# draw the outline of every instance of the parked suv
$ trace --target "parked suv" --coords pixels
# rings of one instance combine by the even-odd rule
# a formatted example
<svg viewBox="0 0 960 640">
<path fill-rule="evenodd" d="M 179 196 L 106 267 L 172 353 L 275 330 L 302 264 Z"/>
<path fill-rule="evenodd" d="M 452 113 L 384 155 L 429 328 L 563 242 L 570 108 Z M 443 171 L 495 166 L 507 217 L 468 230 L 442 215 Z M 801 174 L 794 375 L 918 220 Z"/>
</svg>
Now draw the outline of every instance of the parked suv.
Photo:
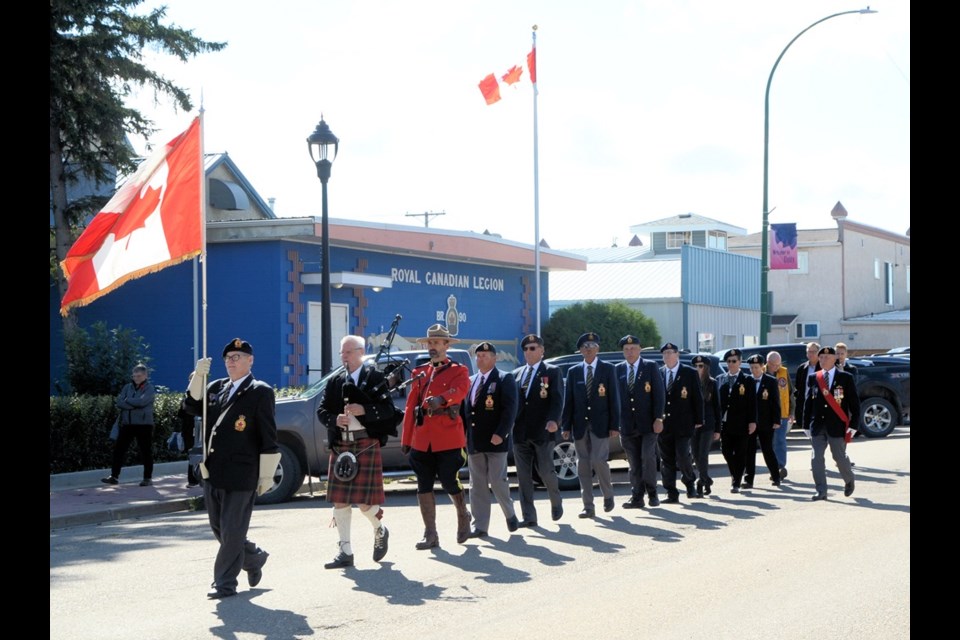
<svg viewBox="0 0 960 640">
<path fill-rule="evenodd" d="M 281 458 L 272 489 L 257 498 L 257 504 L 272 504 L 288 501 L 302 485 L 307 472 L 318 478 L 327 473 L 329 452 L 325 426 L 321 424 L 316 414 L 322 393 L 328 381 L 343 370 L 341 366 L 294 396 L 278 399 L 276 403 L 276 420 Z M 364 363 L 375 363 L 381 370 L 392 371 L 398 385 L 408 379 L 413 369 L 429 361 L 427 350 L 394 351 L 385 355 L 374 354 L 365 356 Z M 381 451 L 384 469 L 408 468 L 408 459 L 400 451 L 400 437 L 391 437 Z M 474 367 L 469 351 L 461 349 L 448 349 L 447 356 L 452 360 L 468 367 L 469 374 L 473 375 Z M 405 405 L 408 386 L 399 391 L 395 388 L 391 393 L 396 406 L 402 410 Z M 402 424 L 397 430 L 402 432 Z"/>
</svg>

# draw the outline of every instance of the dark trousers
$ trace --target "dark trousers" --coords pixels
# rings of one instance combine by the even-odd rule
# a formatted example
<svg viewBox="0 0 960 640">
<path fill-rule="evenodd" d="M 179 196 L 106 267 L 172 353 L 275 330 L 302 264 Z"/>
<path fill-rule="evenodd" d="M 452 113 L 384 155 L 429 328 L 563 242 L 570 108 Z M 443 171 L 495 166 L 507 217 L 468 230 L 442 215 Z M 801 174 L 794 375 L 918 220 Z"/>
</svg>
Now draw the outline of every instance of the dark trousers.
<svg viewBox="0 0 960 640">
<path fill-rule="evenodd" d="M 266 553 L 259 549 L 256 544 L 246 539 L 257 491 L 231 491 L 214 487 L 208 482 L 204 482 L 204 497 L 211 528 L 220 545 L 214 564 L 214 585 L 222 590 L 235 591 L 238 583 L 237 577 L 241 570 L 251 571 L 261 567 L 266 560 Z"/>
<path fill-rule="evenodd" d="M 695 429 L 694 434 L 691 439 L 691 446 L 696 468 L 699 484 L 705 487 L 711 486 L 713 481 L 709 474 L 709 454 L 712 448 L 715 430 L 702 425 L 700 428 Z"/>
<path fill-rule="evenodd" d="M 652 432 L 644 434 L 637 433 L 620 437 L 622 447 L 626 454 L 629 465 L 629 477 L 631 488 L 631 499 L 638 499 L 645 495 L 651 495 L 655 493 L 657 488 L 657 479 L 658 435 Z"/>
<path fill-rule="evenodd" d="M 409 455 L 410 464 L 417 477 L 418 487 L 418 493 L 432 493 L 435 481 L 439 479 L 442 487 L 448 494 L 453 495 L 461 492 L 463 488 L 459 478 L 459 471 L 467 461 L 466 450 L 461 448 L 435 452 L 412 449 Z"/>
<path fill-rule="evenodd" d="M 535 468 L 547 490 L 550 501 L 552 507 L 560 506 L 562 502 L 557 475 L 553 467 L 552 453 L 555 446 L 553 440 L 538 442 L 525 440 L 514 442 L 513 447 L 521 507 L 521 513 L 525 521 L 538 521 L 534 501 L 535 488 L 532 474 Z"/>
<path fill-rule="evenodd" d="M 749 484 L 753 484 L 755 475 L 756 459 L 758 444 L 762 452 L 765 463 L 770 473 L 770 479 L 779 481 L 779 471 L 780 465 L 773 447 L 774 433 L 772 429 L 758 429 L 748 439 L 746 453 L 744 476 L 744 481 Z"/>
<path fill-rule="evenodd" d="M 731 479 L 732 486 L 739 487 L 742 481 L 747 457 L 747 452 L 749 436 L 747 433 L 730 433 L 724 430 L 721 435 L 721 452 L 727 464 Z"/>
<path fill-rule="evenodd" d="M 131 425 L 120 425 L 119 434 L 114 446 L 111 474 L 114 478 L 119 478 L 124 459 L 131 443 L 136 440 L 143 469 L 143 479 L 151 479 L 153 470 L 153 458 L 152 447 L 153 425 Z"/>
<path fill-rule="evenodd" d="M 193 425 L 193 420 L 191 416 L 189 428 L 183 428 L 181 432 L 184 443 L 184 451 L 188 453 L 188 457 L 187 476 L 189 484 L 198 484 L 200 481 L 199 473 L 196 465 L 189 462 L 189 453 L 194 447 L 196 440 Z"/>
<path fill-rule="evenodd" d="M 673 497 L 679 494 L 677 487 L 677 470 L 681 475 L 681 480 L 685 487 L 691 488 L 695 480 L 692 462 L 691 447 L 691 437 L 660 433 L 659 438 L 660 452 L 662 457 L 661 466 L 661 476 L 663 485 L 667 492 L 669 497 Z"/>
</svg>

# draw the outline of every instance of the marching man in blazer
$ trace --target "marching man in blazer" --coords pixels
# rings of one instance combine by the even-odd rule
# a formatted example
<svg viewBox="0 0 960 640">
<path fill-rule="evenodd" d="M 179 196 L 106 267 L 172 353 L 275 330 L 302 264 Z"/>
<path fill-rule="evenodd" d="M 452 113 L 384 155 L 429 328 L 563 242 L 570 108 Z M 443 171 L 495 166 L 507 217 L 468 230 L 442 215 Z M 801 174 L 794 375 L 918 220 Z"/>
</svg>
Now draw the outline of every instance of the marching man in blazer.
<svg viewBox="0 0 960 640">
<path fill-rule="evenodd" d="M 780 465 L 774 450 L 774 433 L 781 428 L 781 412 L 779 388 L 776 379 L 765 372 L 766 358 L 760 354 L 756 354 L 747 359 L 751 369 L 751 377 L 754 384 L 757 404 L 757 429 L 748 439 L 744 477 L 746 485 L 753 487 L 756 465 L 756 455 L 758 444 L 769 472 L 771 481 L 774 486 L 780 486 Z"/>
<path fill-rule="evenodd" d="M 567 372 L 562 417 L 562 436 L 564 440 L 574 439 L 578 462 L 578 478 L 584 507 L 579 518 L 591 518 L 595 516 L 593 489 L 593 476 L 595 471 L 603 498 L 603 510 L 608 513 L 614 509 L 614 496 L 608 459 L 610 438 L 619 436 L 619 403 L 615 368 L 612 364 L 600 361 L 597 357 L 600 339 L 597 333 L 589 332 L 578 337 L 577 348 L 584 357 L 583 364 L 571 367 Z"/>
<path fill-rule="evenodd" d="M 742 350 L 730 348 L 723 357 L 728 371 L 718 377 L 717 384 L 720 397 L 721 411 L 721 451 L 730 472 L 732 493 L 740 493 L 745 468 L 749 436 L 756 431 L 757 413 L 755 384 L 741 369 Z"/>
<path fill-rule="evenodd" d="M 537 515 L 534 503 L 535 488 L 532 471 L 536 468 L 542 482 L 546 486 L 551 505 L 551 516 L 553 521 L 559 520 L 563 513 L 559 482 L 553 467 L 552 452 L 554 448 L 563 406 L 563 388 L 560 369 L 543 361 L 544 350 L 542 337 L 530 333 L 522 339 L 521 346 L 526 364 L 513 371 L 514 380 L 519 382 L 519 406 L 513 430 L 513 448 L 523 520 L 519 523 L 520 527 L 537 527 Z"/>
<path fill-rule="evenodd" d="M 679 348 L 673 343 L 668 342 L 661 346 L 664 364 L 661 369 L 665 384 L 664 430 L 658 435 L 662 458 L 661 467 L 661 478 L 668 495 L 664 503 L 679 503 L 679 492 L 677 487 L 678 470 L 688 498 L 696 497 L 691 444 L 694 430 L 702 427 L 704 420 L 704 405 L 699 375 L 694 368 L 679 362 Z"/>
<path fill-rule="evenodd" d="M 860 403 L 853 374 L 835 368 L 837 357 L 835 348 L 827 346 L 820 349 L 818 353 L 820 368 L 810 379 L 803 414 L 807 423 L 802 427 L 810 432 L 813 454 L 811 465 L 816 492 L 810 499 L 817 501 L 827 499 L 827 483 L 825 461 L 825 452 L 828 446 L 845 485 L 844 496 L 851 496 L 855 488 L 855 479 L 850 462 L 846 455 L 846 443 L 856 429 L 860 415 Z"/>
<path fill-rule="evenodd" d="M 482 342 L 474 349 L 478 370 L 470 379 L 470 391 L 465 402 L 460 405 L 467 436 L 468 466 L 470 478 L 469 502 L 473 520 L 471 537 L 485 537 L 489 528 L 491 504 L 490 492 L 492 491 L 505 517 L 508 531 L 517 531 L 518 523 L 511 495 L 507 472 L 510 437 L 517 410 L 518 394 L 512 373 L 501 373 L 496 366 L 496 347 L 488 342 Z"/>
</svg>

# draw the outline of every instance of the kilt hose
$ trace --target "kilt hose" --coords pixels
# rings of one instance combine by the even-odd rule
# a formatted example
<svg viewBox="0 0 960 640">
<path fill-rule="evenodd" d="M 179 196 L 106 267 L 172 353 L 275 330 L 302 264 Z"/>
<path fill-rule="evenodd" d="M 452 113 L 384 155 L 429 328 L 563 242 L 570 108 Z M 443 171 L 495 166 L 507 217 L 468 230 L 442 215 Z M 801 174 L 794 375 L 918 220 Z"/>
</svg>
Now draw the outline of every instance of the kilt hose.
<svg viewBox="0 0 960 640">
<path fill-rule="evenodd" d="M 375 438 L 365 438 L 355 442 L 340 442 L 332 447 L 328 467 L 326 500 L 331 503 L 348 504 L 382 505 L 385 500 L 380 442 Z M 346 482 L 336 479 L 333 469 L 336 458 L 343 451 L 351 451 L 358 459 L 358 473 L 353 480 Z"/>
</svg>

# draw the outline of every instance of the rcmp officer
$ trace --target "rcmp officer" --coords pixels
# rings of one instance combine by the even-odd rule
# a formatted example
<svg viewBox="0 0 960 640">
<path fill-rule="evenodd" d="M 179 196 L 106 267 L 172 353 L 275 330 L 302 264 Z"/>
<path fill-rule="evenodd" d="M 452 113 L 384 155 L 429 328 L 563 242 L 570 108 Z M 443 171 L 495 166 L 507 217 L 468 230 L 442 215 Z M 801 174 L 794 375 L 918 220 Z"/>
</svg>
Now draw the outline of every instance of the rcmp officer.
<svg viewBox="0 0 960 640">
<path fill-rule="evenodd" d="M 544 350 L 542 338 L 535 334 L 528 334 L 520 342 L 526 364 L 513 371 L 514 379 L 520 382 L 519 393 L 519 407 L 513 430 L 513 449 L 519 490 L 522 519 L 519 526 L 524 527 L 537 526 L 537 516 L 534 503 L 534 488 L 533 471 L 535 466 L 542 482 L 546 486 L 551 505 L 551 516 L 553 521 L 559 520 L 563 513 L 559 482 L 553 467 L 552 454 L 563 406 L 563 388 L 560 369 L 543 361 Z"/>
<path fill-rule="evenodd" d="M 744 476 L 746 485 L 752 487 L 755 478 L 756 458 L 758 443 L 770 475 L 770 480 L 774 486 L 780 486 L 780 464 L 774 449 L 774 433 L 781 428 L 781 412 L 779 387 L 776 379 L 765 372 L 766 358 L 760 354 L 755 354 L 746 360 L 751 369 L 751 376 L 755 389 L 757 408 L 757 429 L 748 438 Z"/>
<path fill-rule="evenodd" d="M 853 374 L 840 370 L 835 366 L 837 357 L 835 348 L 827 346 L 819 350 L 818 357 L 821 368 L 810 378 L 803 415 L 808 422 L 803 427 L 810 432 L 813 453 L 811 466 L 816 492 L 812 500 L 827 500 L 827 483 L 825 463 L 825 452 L 828 446 L 835 463 L 845 483 L 844 496 L 850 496 L 854 492 L 855 479 L 850 462 L 846 455 L 846 443 L 858 423 L 860 412 L 860 403 Z"/>
<path fill-rule="evenodd" d="M 364 364 L 365 340 L 362 336 L 348 335 L 341 338 L 340 351 L 344 371 L 329 380 L 324 389 L 317 412 L 318 419 L 327 427 L 330 452 L 326 499 L 334 504 L 333 518 L 339 533 L 338 555 L 324 566 L 327 570 L 355 565 L 350 541 L 352 504 L 358 504 L 361 513 L 373 524 L 374 536 L 373 560 L 378 563 L 387 554 L 389 531 L 382 523 L 383 511 L 380 507 L 385 501 L 381 452 L 390 435 L 396 436 L 397 417 L 384 375 L 372 364 Z"/>
<path fill-rule="evenodd" d="M 691 439 L 695 430 L 702 426 L 704 407 L 699 375 L 692 367 L 679 363 L 679 348 L 673 343 L 668 342 L 660 347 L 664 363 L 661 369 L 665 382 L 666 399 L 664 417 L 664 428 L 659 437 L 661 456 L 661 477 L 668 496 L 664 503 L 679 503 L 679 492 L 677 487 L 678 470 L 688 498 L 697 497 L 694 486 L 696 477 L 693 470 L 691 447 Z"/>
<path fill-rule="evenodd" d="M 665 407 L 665 386 L 656 363 L 642 359 L 640 341 L 636 336 L 626 335 L 620 339 L 619 344 L 626 360 L 615 366 L 620 402 L 619 411 L 620 441 L 628 459 L 631 499 L 622 505 L 627 509 L 644 508 L 644 495 L 649 495 L 650 506 L 658 506 L 657 485 L 657 448 L 658 436 L 664 429 L 663 419 Z"/>
<path fill-rule="evenodd" d="M 718 377 L 717 384 L 720 396 L 721 414 L 721 451 L 730 472 L 732 493 L 740 493 L 746 462 L 748 438 L 756 429 L 757 414 L 755 384 L 740 368 L 742 353 L 740 349 L 729 349 L 723 357 L 728 371 Z"/>
<path fill-rule="evenodd" d="M 407 454 L 418 481 L 417 497 L 425 529 L 423 539 L 415 545 L 417 549 L 427 549 L 440 546 L 436 525 L 436 509 L 434 482 L 438 479 L 456 507 L 457 515 L 457 543 L 464 543 L 470 536 L 470 515 L 466 506 L 466 499 L 458 474 L 466 459 L 466 436 L 460 413 L 460 404 L 466 399 L 470 386 L 469 374 L 466 367 L 449 359 L 446 354 L 450 344 L 458 341 L 440 323 L 428 327 L 426 336 L 417 341 L 426 345 L 431 361 L 414 369 L 408 394 L 401 437 L 402 453 Z"/>
<path fill-rule="evenodd" d="M 603 506 L 605 513 L 614 509 L 614 496 L 609 465 L 609 438 L 619 435 L 619 402 L 615 367 L 611 364 L 597 359 L 600 338 L 597 333 L 589 332 L 578 337 L 577 348 L 584 357 L 583 364 L 571 367 L 567 372 L 562 417 L 561 433 L 564 440 L 574 439 L 578 462 L 577 469 L 583 505 L 579 518 L 591 518 L 595 516 L 593 490 L 594 472 L 603 496 Z"/>
<path fill-rule="evenodd" d="M 492 491 L 506 519 L 508 531 L 515 532 L 519 524 L 511 497 L 507 471 L 511 432 L 517 411 L 518 391 L 512 373 L 501 373 L 496 366 L 496 347 L 488 342 L 482 342 L 474 349 L 478 370 L 470 379 L 470 393 L 461 405 L 461 413 L 466 429 L 469 473 L 470 477 L 470 508 L 473 518 L 471 537 L 485 537 L 489 528 L 491 503 L 490 495 Z"/>
<path fill-rule="evenodd" d="M 275 413 L 275 395 L 272 386 L 252 376 L 253 349 L 249 342 L 237 338 L 226 344 L 221 353 L 229 376 L 203 385 L 211 366 L 211 358 L 202 358 L 197 362 L 183 406 L 190 415 L 202 415 L 205 392 L 207 422 L 204 426 L 204 453 L 200 468 L 203 479 L 204 499 L 211 528 L 220 545 L 215 561 L 213 589 L 207 595 L 211 600 L 235 596 L 240 570 L 246 570 L 249 587 L 256 587 L 262 577 L 262 568 L 269 554 L 246 538 L 256 496 L 272 488 L 279 459 Z"/>
</svg>

